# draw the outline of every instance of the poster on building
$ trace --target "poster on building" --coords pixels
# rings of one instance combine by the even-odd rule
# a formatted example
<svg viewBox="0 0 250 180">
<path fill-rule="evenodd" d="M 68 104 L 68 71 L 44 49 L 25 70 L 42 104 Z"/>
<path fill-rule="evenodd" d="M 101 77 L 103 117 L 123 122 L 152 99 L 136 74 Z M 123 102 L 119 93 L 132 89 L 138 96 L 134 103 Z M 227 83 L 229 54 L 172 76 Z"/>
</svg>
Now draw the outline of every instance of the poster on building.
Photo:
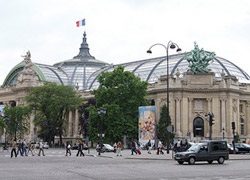
<svg viewBox="0 0 250 180">
<path fill-rule="evenodd" d="M 140 106 L 139 109 L 139 142 L 143 147 L 150 139 L 153 146 L 155 140 L 156 130 L 156 113 L 155 106 Z"/>
<path fill-rule="evenodd" d="M 4 107 L 6 106 L 1 104 L 0 107 L 0 118 L 2 116 L 3 118 L 4 114 Z"/>
</svg>

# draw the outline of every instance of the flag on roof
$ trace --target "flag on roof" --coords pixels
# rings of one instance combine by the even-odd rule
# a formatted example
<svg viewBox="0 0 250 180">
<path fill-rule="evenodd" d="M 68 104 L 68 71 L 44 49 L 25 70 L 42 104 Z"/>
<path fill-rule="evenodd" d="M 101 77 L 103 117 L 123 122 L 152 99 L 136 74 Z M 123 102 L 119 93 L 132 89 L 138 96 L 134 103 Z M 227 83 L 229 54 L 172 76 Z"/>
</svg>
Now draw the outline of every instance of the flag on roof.
<svg viewBox="0 0 250 180">
<path fill-rule="evenodd" d="M 85 26 L 85 19 L 81 20 L 76 22 L 76 27 Z"/>
</svg>

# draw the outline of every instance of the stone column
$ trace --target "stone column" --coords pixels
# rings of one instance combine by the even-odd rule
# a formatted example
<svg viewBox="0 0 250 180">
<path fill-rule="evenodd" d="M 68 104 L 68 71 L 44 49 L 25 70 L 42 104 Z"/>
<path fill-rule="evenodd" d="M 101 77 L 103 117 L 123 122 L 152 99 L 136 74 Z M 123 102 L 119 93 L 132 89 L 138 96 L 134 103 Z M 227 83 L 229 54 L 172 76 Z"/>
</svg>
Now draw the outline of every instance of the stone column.
<svg viewBox="0 0 250 180">
<path fill-rule="evenodd" d="M 68 136 L 70 136 L 71 138 L 72 134 L 72 111 L 70 111 L 69 114 L 69 118 L 68 131 Z"/>
<path fill-rule="evenodd" d="M 203 122 L 205 123 L 204 126 L 204 136 L 206 131 L 206 136 L 209 137 L 209 129 L 210 131 L 209 127 L 210 129 L 209 124 L 207 119 Z M 212 112 L 212 98 L 207 98 L 207 112 L 204 113 L 207 113 Z"/>
<path fill-rule="evenodd" d="M 75 110 L 75 117 L 74 130 L 74 137 L 78 137 L 79 135 L 79 131 L 78 133 L 79 127 L 79 115 L 78 110 Z"/>
<path fill-rule="evenodd" d="M 249 138 L 250 136 L 250 128 L 249 124 L 250 122 L 249 117 L 250 119 L 250 101 L 247 101 L 246 106 L 246 110 L 245 115 L 246 113 L 244 121 L 244 126 L 247 126 L 245 127 L 247 134 L 246 134 Z"/>
<path fill-rule="evenodd" d="M 193 98 L 188 98 L 188 122 L 189 128 L 188 128 L 191 133 L 192 138 L 194 136 L 193 125 L 193 118 L 192 114 L 193 110 L 192 101 L 193 103 Z"/>
<path fill-rule="evenodd" d="M 225 129 L 224 133 L 225 131 L 225 135 L 226 133 L 226 99 L 222 98 L 220 99 L 221 103 L 221 125 L 220 130 L 221 128 L 221 135 L 223 132 L 222 128 L 223 129 L 224 128 Z"/>
<path fill-rule="evenodd" d="M 183 98 L 180 103 L 181 103 L 181 124 L 182 122 L 181 126 L 182 124 L 181 128 L 183 136 L 187 136 L 187 132 L 190 132 L 189 125 L 190 122 L 189 119 L 188 99 L 187 98 Z"/>
<path fill-rule="evenodd" d="M 182 136 L 181 127 L 181 114 L 180 103 L 180 99 L 178 98 L 175 99 L 176 105 L 176 131 L 178 135 L 178 136 Z"/>
</svg>

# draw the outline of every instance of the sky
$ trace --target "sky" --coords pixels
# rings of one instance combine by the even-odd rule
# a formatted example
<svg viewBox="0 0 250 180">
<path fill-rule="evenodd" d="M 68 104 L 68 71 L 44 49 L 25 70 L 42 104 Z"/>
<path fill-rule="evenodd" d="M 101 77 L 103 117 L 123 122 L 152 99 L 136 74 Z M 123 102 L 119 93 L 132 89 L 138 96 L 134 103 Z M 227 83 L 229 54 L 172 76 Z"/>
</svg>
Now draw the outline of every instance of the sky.
<svg viewBox="0 0 250 180">
<path fill-rule="evenodd" d="M 0 67 L 0 83 L 1 85 L 12 68 L 23 60 L 22 56 L 29 50 L 31 53 L 31 58 L 32 62 L 50 65 L 66 60 L 71 59 L 78 54 L 84 31 L 86 32 L 91 55 L 97 59 L 109 63 L 118 64 L 167 55 L 163 47 L 160 46 L 152 48 L 153 54 L 147 54 L 146 52 L 150 46 L 156 43 L 161 43 L 165 45 L 171 40 L 179 45 L 183 52 L 193 51 L 195 42 L 202 48 L 207 51 L 215 52 L 217 56 L 224 58 L 232 62 L 250 74 L 250 61 L 249 57 L 250 47 L 250 0 L 244 0 L 130 0 L 21 0 L 0 0 L 0 58 L 1 62 Z M 81 27 L 76 27 L 76 21 L 86 19 L 86 25 Z M 174 51 L 169 50 L 169 54 L 174 54 Z"/>
</svg>

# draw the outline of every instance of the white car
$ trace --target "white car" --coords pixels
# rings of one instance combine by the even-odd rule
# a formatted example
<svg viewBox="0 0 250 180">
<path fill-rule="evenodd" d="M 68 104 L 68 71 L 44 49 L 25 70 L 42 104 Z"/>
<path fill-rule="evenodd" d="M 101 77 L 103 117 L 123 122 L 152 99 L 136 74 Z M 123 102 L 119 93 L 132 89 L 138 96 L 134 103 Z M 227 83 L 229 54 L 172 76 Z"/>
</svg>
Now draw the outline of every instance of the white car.
<svg viewBox="0 0 250 180">
<path fill-rule="evenodd" d="M 103 144 L 103 148 L 102 146 L 101 152 L 114 152 L 115 151 L 113 146 L 112 146 L 109 144 Z M 99 143 L 96 147 L 96 151 L 99 152 Z"/>
<path fill-rule="evenodd" d="M 43 145 L 44 150 L 45 149 L 49 149 L 49 146 L 47 142 L 44 142 Z M 39 149 L 39 145 L 40 146 L 38 141 L 37 143 L 36 141 L 35 148 L 38 149 Z"/>
</svg>

